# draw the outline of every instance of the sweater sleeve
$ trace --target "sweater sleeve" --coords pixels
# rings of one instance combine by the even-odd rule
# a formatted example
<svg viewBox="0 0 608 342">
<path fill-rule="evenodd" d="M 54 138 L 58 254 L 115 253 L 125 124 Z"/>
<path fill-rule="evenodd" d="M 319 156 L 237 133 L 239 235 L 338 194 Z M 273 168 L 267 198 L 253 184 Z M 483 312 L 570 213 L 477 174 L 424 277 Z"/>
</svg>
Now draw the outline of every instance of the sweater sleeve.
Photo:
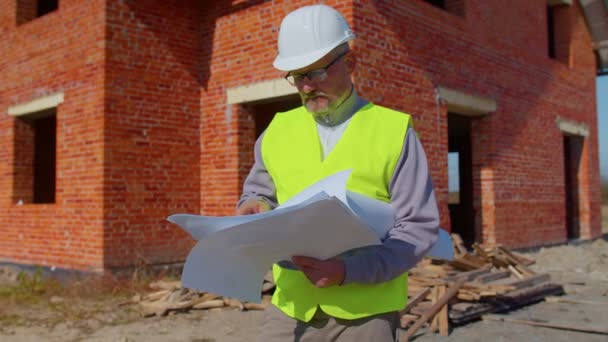
<svg viewBox="0 0 608 342">
<path fill-rule="evenodd" d="M 264 164 L 261 151 L 261 146 L 264 133 L 262 133 L 256 142 L 254 148 L 254 163 L 244 183 L 242 195 L 237 204 L 237 208 L 249 199 L 254 198 L 267 202 L 273 210 L 277 206 L 276 189 L 271 177 Z"/>
<path fill-rule="evenodd" d="M 381 245 L 365 247 L 340 256 L 345 263 L 346 275 L 343 284 L 354 283 L 377 283 L 389 281 L 407 271 L 418 263 L 432 246 L 438 237 L 439 215 L 432 183 L 428 168 L 426 156 L 414 129 L 410 128 L 406 134 L 400 158 L 394 172 L 389 188 L 391 199 L 391 204 L 395 213 L 395 224 Z"/>
</svg>

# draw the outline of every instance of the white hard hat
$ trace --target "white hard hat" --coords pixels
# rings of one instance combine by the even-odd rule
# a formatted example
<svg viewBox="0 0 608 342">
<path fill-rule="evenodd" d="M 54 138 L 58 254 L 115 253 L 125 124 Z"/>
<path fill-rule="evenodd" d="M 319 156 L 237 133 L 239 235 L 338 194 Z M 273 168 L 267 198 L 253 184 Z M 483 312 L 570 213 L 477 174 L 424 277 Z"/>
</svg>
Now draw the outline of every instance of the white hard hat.
<svg viewBox="0 0 608 342">
<path fill-rule="evenodd" d="M 316 5 L 302 7 L 288 14 L 281 23 L 278 40 L 278 54 L 273 64 L 275 68 L 284 71 L 297 70 L 313 64 L 339 45 L 351 40 L 355 37 L 344 17 L 334 8 L 324 5 Z"/>
</svg>

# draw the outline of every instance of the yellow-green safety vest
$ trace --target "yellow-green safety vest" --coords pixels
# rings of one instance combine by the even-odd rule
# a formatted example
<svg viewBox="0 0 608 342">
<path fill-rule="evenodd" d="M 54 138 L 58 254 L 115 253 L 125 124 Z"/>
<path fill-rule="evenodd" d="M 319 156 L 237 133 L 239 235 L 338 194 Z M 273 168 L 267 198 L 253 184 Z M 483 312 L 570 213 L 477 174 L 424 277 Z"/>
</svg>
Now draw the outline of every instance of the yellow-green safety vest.
<svg viewBox="0 0 608 342">
<path fill-rule="evenodd" d="M 386 202 L 390 201 L 389 185 L 401 153 L 407 129 L 413 125 L 410 115 L 369 103 L 354 115 L 336 146 L 324 159 L 315 121 L 303 106 L 287 112 L 277 113 L 266 130 L 261 147 L 263 161 L 274 183 L 279 204 L 283 203 L 302 190 L 320 180 L 337 172 L 349 169 L 353 171 L 347 183 L 347 189 Z M 272 271 L 277 286 L 271 302 L 290 317 L 306 322 L 311 320 L 318 307 L 331 316 L 344 319 L 356 319 L 387 312 L 403 309 L 407 302 L 407 272 L 385 283 L 373 284 L 349 284 L 324 288 L 316 288 L 301 271 L 285 268 L 275 264 Z"/>
</svg>

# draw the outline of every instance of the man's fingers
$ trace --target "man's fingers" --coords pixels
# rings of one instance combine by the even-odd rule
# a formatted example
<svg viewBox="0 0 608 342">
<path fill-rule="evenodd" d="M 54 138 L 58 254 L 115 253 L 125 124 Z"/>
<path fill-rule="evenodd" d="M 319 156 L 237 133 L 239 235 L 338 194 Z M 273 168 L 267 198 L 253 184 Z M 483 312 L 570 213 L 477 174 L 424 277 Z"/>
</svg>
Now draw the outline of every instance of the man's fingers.
<svg viewBox="0 0 608 342">
<path fill-rule="evenodd" d="M 265 202 L 258 200 L 254 199 L 250 199 L 243 203 L 237 210 L 237 214 L 240 215 L 247 215 L 256 214 L 270 210 L 270 206 Z"/>
</svg>

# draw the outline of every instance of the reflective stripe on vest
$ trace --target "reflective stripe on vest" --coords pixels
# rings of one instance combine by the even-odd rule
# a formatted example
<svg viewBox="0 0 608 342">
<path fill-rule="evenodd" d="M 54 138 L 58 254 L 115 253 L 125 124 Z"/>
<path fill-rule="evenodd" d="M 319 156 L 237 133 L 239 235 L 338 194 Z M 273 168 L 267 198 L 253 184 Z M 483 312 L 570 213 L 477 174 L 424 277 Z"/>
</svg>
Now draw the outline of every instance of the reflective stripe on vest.
<svg viewBox="0 0 608 342">
<path fill-rule="evenodd" d="M 386 202 L 390 201 L 389 185 L 401 153 L 406 132 L 411 125 L 411 119 L 409 115 L 369 103 L 354 115 L 338 143 L 324 160 L 315 122 L 311 115 L 302 107 L 283 113 L 277 113 L 265 132 L 261 147 L 263 161 L 275 185 L 278 202 L 283 203 L 302 190 L 319 180 L 342 170 L 354 169 L 347 183 L 347 189 Z M 376 284 L 350 284 L 317 289 L 300 271 L 288 269 L 275 264 L 272 269 L 277 288 L 271 302 L 289 316 L 304 321 L 312 319 L 318 307 L 331 316 L 346 319 L 356 319 L 376 314 L 399 310 L 405 306 L 407 299 L 407 273 L 387 282 Z"/>
</svg>

